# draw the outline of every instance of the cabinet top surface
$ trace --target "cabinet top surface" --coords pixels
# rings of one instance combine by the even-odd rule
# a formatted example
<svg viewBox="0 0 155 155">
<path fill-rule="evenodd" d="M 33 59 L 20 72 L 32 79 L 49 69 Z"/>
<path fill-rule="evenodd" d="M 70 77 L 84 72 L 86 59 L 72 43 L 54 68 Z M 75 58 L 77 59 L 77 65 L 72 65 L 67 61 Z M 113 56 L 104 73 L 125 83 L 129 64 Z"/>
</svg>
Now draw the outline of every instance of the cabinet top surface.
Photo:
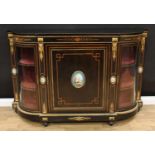
<svg viewBox="0 0 155 155">
<path fill-rule="evenodd" d="M 147 30 L 141 29 L 130 29 L 132 28 L 128 29 L 79 29 L 71 28 L 73 29 L 67 28 L 68 29 L 64 28 L 66 29 L 46 29 L 42 30 L 32 29 L 27 29 L 23 31 L 24 30 L 19 30 L 19 29 L 14 31 L 10 31 L 10 33 L 12 33 L 16 35 L 27 35 L 38 36 L 42 36 L 46 35 L 44 36 L 55 35 L 136 35 L 141 34 L 145 31 Z"/>
</svg>

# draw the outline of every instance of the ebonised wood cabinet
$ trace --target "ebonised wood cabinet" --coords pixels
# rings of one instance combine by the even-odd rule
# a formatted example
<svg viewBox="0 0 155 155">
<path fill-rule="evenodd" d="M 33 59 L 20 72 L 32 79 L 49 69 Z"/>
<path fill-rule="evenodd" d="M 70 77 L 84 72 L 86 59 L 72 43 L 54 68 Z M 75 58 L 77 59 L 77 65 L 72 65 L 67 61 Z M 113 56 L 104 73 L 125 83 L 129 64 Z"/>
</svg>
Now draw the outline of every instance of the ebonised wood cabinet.
<svg viewBox="0 0 155 155">
<path fill-rule="evenodd" d="M 133 31 L 132 32 L 110 33 L 77 33 L 79 34 L 72 33 L 60 34 L 56 33 L 48 34 L 20 34 L 9 32 L 8 37 L 10 49 L 13 87 L 14 93 L 13 109 L 21 115 L 29 119 L 43 122 L 44 126 L 51 122 L 73 122 L 96 121 L 105 121 L 111 124 L 118 120 L 124 119 L 135 114 L 142 106 L 141 95 L 142 79 L 144 59 L 145 44 L 148 32 L 144 31 L 137 32 Z"/>
</svg>

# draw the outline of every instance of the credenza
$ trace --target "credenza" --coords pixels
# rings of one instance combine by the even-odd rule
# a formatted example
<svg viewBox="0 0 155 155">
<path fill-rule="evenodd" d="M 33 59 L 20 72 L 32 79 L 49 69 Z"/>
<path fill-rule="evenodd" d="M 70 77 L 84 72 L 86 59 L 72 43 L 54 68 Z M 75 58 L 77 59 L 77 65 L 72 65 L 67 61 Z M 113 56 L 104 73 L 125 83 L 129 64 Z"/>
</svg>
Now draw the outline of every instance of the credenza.
<svg viewBox="0 0 155 155">
<path fill-rule="evenodd" d="M 17 113 L 24 117 L 33 121 L 38 121 L 47 126 L 49 122 L 85 122 L 92 121 L 107 122 L 111 125 L 116 121 L 124 119 L 134 115 L 139 111 L 142 106 L 141 96 L 142 80 L 144 60 L 144 54 L 147 35 L 147 31 L 120 31 L 122 32 L 92 33 L 18 33 L 8 32 L 8 37 L 10 49 L 11 63 L 11 73 L 13 84 L 14 97 L 13 108 Z"/>
</svg>

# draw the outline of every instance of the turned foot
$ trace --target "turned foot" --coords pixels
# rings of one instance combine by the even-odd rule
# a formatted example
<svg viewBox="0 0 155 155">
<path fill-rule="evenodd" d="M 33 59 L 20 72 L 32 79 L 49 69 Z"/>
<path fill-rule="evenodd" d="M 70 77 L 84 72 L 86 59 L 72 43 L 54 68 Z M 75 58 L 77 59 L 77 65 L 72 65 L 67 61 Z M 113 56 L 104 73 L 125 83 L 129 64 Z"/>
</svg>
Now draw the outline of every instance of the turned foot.
<svg viewBox="0 0 155 155">
<path fill-rule="evenodd" d="M 14 103 L 12 105 L 13 110 L 17 113 L 17 105 L 18 104 Z"/>
<path fill-rule="evenodd" d="M 115 122 L 115 117 L 111 116 L 113 117 L 109 117 L 109 121 L 108 123 L 111 127 Z"/>
<path fill-rule="evenodd" d="M 107 123 L 111 126 L 113 126 L 115 122 L 114 121 L 110 121 Z"/>
<path fill-rule="evenodd" d="M 143 106 L 143 102 L 140 100 L 137 101 L 138 107 L 138 113 L 140 110 Z"/>
<path fill-rule="evenodd" d="M 43 126 L 46 127 L 48 126 L 48 122 L 42 122 Z"/>
<path fill-rule="evenodd" d="M 48 125 L 48 117 L 42 117 L 42 123 L 46 128 Z"/>
</svg>

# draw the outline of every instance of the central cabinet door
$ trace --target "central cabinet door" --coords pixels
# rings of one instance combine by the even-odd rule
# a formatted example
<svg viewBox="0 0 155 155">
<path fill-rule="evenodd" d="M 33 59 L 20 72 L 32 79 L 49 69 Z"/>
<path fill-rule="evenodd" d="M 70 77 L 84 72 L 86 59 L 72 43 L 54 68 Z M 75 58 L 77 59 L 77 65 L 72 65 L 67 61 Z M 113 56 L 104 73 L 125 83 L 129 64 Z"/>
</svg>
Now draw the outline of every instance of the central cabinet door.
<svg viewBox="0 0 155 155">
<path fill-rule="evenodd" d="M 57 112 L 74 112 L 72 111 L 81 112 L 93 112 L 97 111 L 103 112 L 106 108 L 106 92 L 107 85 L 106 81 L 107 75 L 107 53 L 106 48 L 82 48 L 74 49 L 67 48 L 69 49 L 63 49 L 49 48 L 48 53 L 49 63 L 48 68 L 49 66 L 49 106 L 52 112 L 56 111 Z"/>
</svg>

